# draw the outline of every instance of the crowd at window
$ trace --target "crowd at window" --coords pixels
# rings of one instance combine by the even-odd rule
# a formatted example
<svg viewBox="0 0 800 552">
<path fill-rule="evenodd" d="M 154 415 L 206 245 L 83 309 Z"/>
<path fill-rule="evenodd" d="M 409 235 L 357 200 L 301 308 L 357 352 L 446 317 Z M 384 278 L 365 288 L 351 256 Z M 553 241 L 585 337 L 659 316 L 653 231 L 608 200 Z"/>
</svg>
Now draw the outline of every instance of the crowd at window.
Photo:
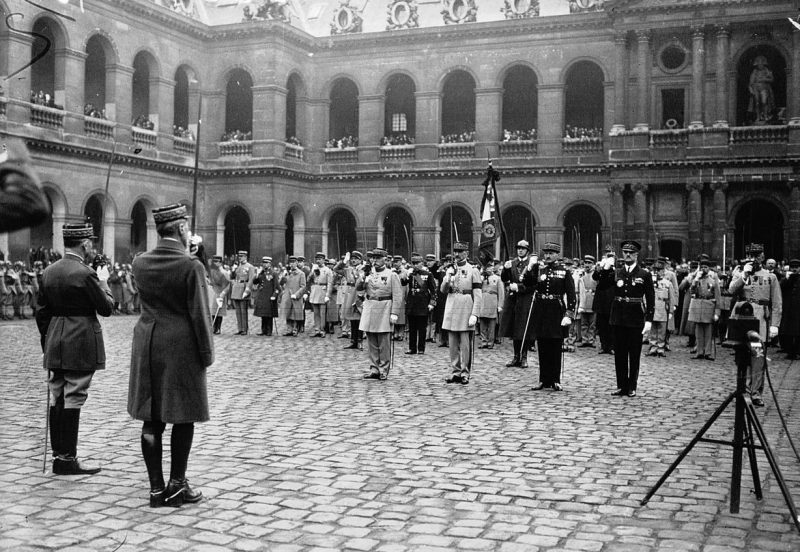
<svg viewBox="0 0 800 552">
<path fill-rule="evenodd" d="M 468 143 L 475 142 L 476 135 L 475 131 L 470 131 L 457 134 L 452 134 L 442 135 L 440 139 L 440 144 L 461 143 Z"/>
<path fill-rule="evenodd" d="M 149 118 L 144 115 L 139 115 L 132 121 L 132 126 L 140 128 L 147 130 L 154 130 L 154 124 Z"/>
<path fill-rule="evenodd" d="M 105 109 L 98 110 L 92 103 L 87 103 L 84 107 L 84 115 L 89 117 L 101 119 L 105 120 L 107 119 Z"/>
<path fill-rule="evenodd" d="M 30 95 L 30 103 L 44 106 L 56 109 L 63 110 L 64 108 L 63 106 L 55 103 L 52 95 L 41 90 L 37 93 L 31 90 Z"/>
<path fill-rule="evenodd" d="M 221 142 L 244 141 L 252 141 L 252 131 L 243 132 L 238 129 L 232 131 L 228 131 L 223 134 L 221 138 Z"/>
<path fill-rule="evenodd" d="M 414 137 L 404 133 L 402 134 L 396 134 L 388 136 L 384 136 L 381 140 L 380 146 L 414 145 L 415 141 Z"/>
<path fill-rule="evenodd" d="M 302 147 L 302 143 L 301 143 L 300 139 L 295 136 L 291 136 L 286 138 L 286 143 L 300 147 Z"/>
<path fill-rule="evenodd" d="M 573 142 L 582 141 L 586 141 L 598 139 L 602 139 L 604 129 L 595 127 L 591 128 L 572 126 L 565 127 L 564 140 Z"/>
<path fill-rule="evenodd" d="M 183 138 L 189 140 L 195 140 L 195 137 L 193 133 L 190 129 L 186 129 L 179 125 L 173 125 L 173 135 L 176 137 Z"/>
<path fill-rule="evenodd" d="M 358 147 L 358 137 L 354 137 L 351 135 L 336 139 L 331 139 L 326 142 L 326 149 L 338 149 L 353 148 Z"/>
<path fill-rule="evenodd" d="M 521 130 L 513 130 L 504 129 L 503 134 L 503 142 L 520 141 L 532 141 L 537 139 L 537 129 Z"/>
</svg>

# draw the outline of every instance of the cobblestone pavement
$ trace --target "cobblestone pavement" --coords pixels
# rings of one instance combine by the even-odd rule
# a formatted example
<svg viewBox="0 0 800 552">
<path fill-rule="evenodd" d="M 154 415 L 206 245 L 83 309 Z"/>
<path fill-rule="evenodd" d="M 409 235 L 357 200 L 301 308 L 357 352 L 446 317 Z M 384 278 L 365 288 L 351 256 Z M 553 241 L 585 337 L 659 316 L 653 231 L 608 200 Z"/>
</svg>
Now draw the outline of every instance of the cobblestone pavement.
<svg viewBox="0 0 800 552">
<path fill-rule="evenodd" d="M 740 514 L 728 513 L 731 448 L 699 444 L 646 507 L 638 503 L 735 385 L 735 368 L 727 350 L 719 350 L 717 362 L 691 361 L 681 337 L 667 359 L 644 358 L 638 397 L 614 398 L 613 358 L 586 348 L 565 356 L 564 392 L 529 390 L 538 379 L 536 362 L 527 370 L 505 368 L 511 344 L 477 352 L 472 382 L 467 386 L 445 384 L 447 350 L 433 346 L 422 356 L 402 355 L 406 343 L 396 343 L 396 363 L 387 381 L 364 380 L 366 353 L 342 349 L 346 340 L 231 335 L 234 321 L 229 317 L 216 341 L 216 364 L 208 371 L 212 421 L 197 426 L 188 477 L 207 497 L 201 504 L 155 509 L 147 507 L 148 482 L 139 449 L 140 425 L 125 413 L 133 316 L 103 319 L 109 368 L 97 374 L 82 416 L 79 454 L 104 466 L 96 476 L 55 477 L 42 471 L 45 392 L 38 339 L 32 321 L 0 324 L 0 479 L 0 549 L 78 551 L 354 550 L 371 551 L 440 550 L 719 551 L 800 550 L 800 539 L 763 453 L 758 454 L 765 499 L 756 502 L 746 463 Z M 800 441 L 800 364 L 777 359 L 770 370 L 792 433 Z M 790 489 L 800 502 L 800 471 L 782 429 L 771 397 L 759 412 Z M 734 422 L 730 408 L 708 434 L 729 439 Z"/>
</svg>

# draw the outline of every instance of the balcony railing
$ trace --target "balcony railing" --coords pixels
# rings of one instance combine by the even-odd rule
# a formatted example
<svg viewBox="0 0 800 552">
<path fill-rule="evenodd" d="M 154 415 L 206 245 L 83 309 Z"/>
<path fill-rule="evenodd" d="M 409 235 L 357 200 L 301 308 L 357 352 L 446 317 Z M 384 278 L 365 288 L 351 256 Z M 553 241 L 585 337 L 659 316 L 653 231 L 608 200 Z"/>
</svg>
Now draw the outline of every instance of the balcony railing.
<svg viewBox="0 0 800 552">
<path fill-rule="evenodd" d="M 150 130 L 137 127 L 131 127 L 132 139 L 134 143 L 145 148 L 154 149 L 156 146 L 157 132 L 154 130 Z"/>
<path fill-rule="evenodd" d="M 284 154 L 284 158 L 289 159 L 303 160 L 304 156 L 304 148 L 301 146 L 286 142 L 285 145 Z"/>
<path fill-rule="evenodd" d="M 195 152 L 196 143 L 194 139 L 179 137 L 181 136 L 175 136 L 173 139 L 173 148 L 175 152 L 183 154 L 194 154 Z"/>
<path fill-rule="evenodd" d="M 219 142 L 218 144 L 220 156 L 251 156 L 253 151 L 253 140 L 247 141 L 239 141 Z"/>
<path fill-rule="evenodd" d="M 499 147 L 500 157 L 524 157 L 537 155 L 537 142 L 534 140 L 512 140 L 500 142 Z"/>
<path fill-rule="evenodd" d="M 664 148 L 687 147 L 689 139 L 689 131 L 685 129 L 678 129 L 674 130 L 653 130 L 650 134 L 650 148 Z"/>
<path fill-rule="evenodd" d="M 439 158 L 475 158 L 475 142 L 455 142 L 453 143 L 448 143 L 438 144 L 438 154 Z"/>
<path fill-rule="evenodd" d="M 63 128 L 63 124 L 65 112 L 62 110 L 53 108 L 38 104 L 31 104 L 31 124 L 38 126 L 57 129 Z"/>
<path fill-rule="evenodd" d="M 730 127 L 730 144 L 764 144 L 787 143 L 789 135 L 789 126 L 749 126 L 747 127 Z"/>
<path fill-rule="evenodd" d="M 415 154 L 416 149 L 414 144 L 404 144 L 402 145 L 386 145 L 380 147 L 380 156 L 381 160 L 392 160 L 415 159 L 416 153 Z"/>
<path fill-rule="evenodd" d="M 564 138 L 562 141 L 562 149 L 564 154 L 577 155 L 597 154 L 603 152 L 603 139 L 600 137 L 587 137 L 583 138 Z"/>
<path fill-rule="evenodd" d="M 109 120 L 92 117 L 84 116 L 84 133 L 88 136 L 103 139 L 113 139 L 114 133 L 115 123 Z"/>
<path fill-rule="evenodd" d="M 324 150 L 326 162 L 358 162 L 358 149 L 354 147 L 349 147 L 347 148 L 327 148 Z"/>
</svg>

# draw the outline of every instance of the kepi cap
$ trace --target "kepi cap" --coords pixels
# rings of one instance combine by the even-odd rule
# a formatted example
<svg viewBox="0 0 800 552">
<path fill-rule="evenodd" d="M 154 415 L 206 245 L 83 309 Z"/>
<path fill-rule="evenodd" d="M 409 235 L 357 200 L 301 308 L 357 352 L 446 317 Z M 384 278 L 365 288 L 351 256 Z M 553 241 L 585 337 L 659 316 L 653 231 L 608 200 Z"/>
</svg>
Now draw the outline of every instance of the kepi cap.
<svg viewBox="0 0 800 552">
<path fill-rule="evenodd" d="M 317 252 L 315 255 L 315 259 L 323 258 L 323 260 L 326 256 L 325 254 L 321 252 Z"/>
<path fill-rule="evenodd" d="M 263 262 L 272 262 L 272 257 L 268 256 L 263 256 L 261 260 Z"/>
<path fill-rule="evenodd" d="M 362 259 L 363 259 L 363 256 L 361 252 L 357 250 L 355 250 L 351 252 L 351 258 Z"/>
<path fill-rule="evenodd" d="M 594 256 L 590 255 L 585 255 L 583 259 L 585 263 L 586 262 L 589 262 L 594 263 L 596 260 Z"/>
<path fill-rule="evenodd" d="M 522 248 L 524 248 L 529 251 L 531 250 L 530 244 L 528 241 L 523 239 L 517 242 L 516 247 L 517 249 Z"/>
<path fill-rule="evenodd" d="M 244 250 L 239 250 L 237 253 L 238 256 L 242 256 L 243 254 L 246 258 L 249 254 L 248 251 Z"/>
<path fill-rule="evenodd" d="M 98 239 L 94 234 L 94 229 L 92 223 L 80 223 L 78 224 L 64 224 L 62 227 L 63 239 L 66 240 L 93 239 Z"/>
<path fill-rule="evenodd" d="M 559 253 L 561 252 L 561 245 L 555 242 L 545 242 L 543 246 L 542 247 L 542 251 L 549 251 Z"/>
<path fill-rule="evenodd" d="M 376 248 L 372 250 L 372 256 L 376 258 L 384 258 L 388 255 L 385 249 L 376 247 Z"/>
<path fill-rule="evenodd" d="M 426 254 L 425 256 L 425 260 L 428 261 L 434 261 L 436 260 L 436 256 L 433 254 Z"/>
<path fill-rule="evenodd" d="M 632 240 L 624 240 L 621 244 L 622 251 L 627 251 L 638 252 L 641 250 L 641 246 L 638 241 Z"/>
<path fill-rule="evenodd" d="M 457 241 L 453 244 L 453 250 L 456 251 L 468 251 L 469 249 L 469 244 L 465 242 Z"/>
<path fill-rule="evenodd" d="M 187 210 L 185 205 L 175 203 L 160 207 L 152 210 L 155 224 L 161 224 L 187 218 Z"/>
<path fill-rule="evenodd" d="M 796 267 L 800 267 L 800 259 L 794 258 L 789 261 L 789 267 L 793 268 Z"/>
<path fill-rule="evenodd" d="M 757 243 L 751 243 L 745 246 L 745 253 L 753 255 L 759 254 L 764 252 L 764 248 L 763 244 Z"/>
</svg>

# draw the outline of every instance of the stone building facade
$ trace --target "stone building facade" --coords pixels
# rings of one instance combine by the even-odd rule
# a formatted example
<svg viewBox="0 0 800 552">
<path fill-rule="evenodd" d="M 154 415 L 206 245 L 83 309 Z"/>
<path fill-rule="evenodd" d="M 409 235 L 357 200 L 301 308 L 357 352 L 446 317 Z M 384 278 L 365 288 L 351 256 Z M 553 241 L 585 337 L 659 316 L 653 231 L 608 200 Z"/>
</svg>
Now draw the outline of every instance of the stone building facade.
<svg viewBox="0 0 800 552">
<path fill-rule="evenodd" d="M 446 5 L 447 17 L 432 25 L 425 5 L 396 8 L 391 0 L 383 0 L 383 30 L 367 12 L 341 13 L 349 4 L 331 5 L 325 34 L 298 20 L 300 6 L 292 3 L 292 13 L 263 9 L 258 17 L 227 16 L 234 22 L 214 21 L 214 2 L 186 1 L 166 4 L 145 0 L 74 1 L 50 11 L 0 0 L 3 13 L 20 12 L 0 29 L 0 75 L 5 75 L 0 103 L 0 132 L 27 141 L 53 207 L 53 218 L 42 226 L 0 237 L 0 249 L 18 259 L 31 247 L 60 247 L 60 224 L 91 218 L 103 232 L 103 250 L 121 262 L 156 243 L 150 209 L 175 200 L 189 204 L 209 252 L 229 253 L 246 247 L 254 256 L 325 253 L 331 256 L 380 245 L 407 257 L 411 250 L 446 254 L 454 238 L 478 244 L 479 207 L 488 156 L 502 175 L 496 189 L 509 240 L 562 241 L 566 256 L 593 253 L 628 236 L 642 241 L 648 256 L 693 257 L 704 251 L 720 262 L 741 255 L 745 241 L 763 241 L 770 256 L 800 256 L 800 35 L 786 19 L 797 14 L 792 0 L 734 0 L 703 4 L 680 0 L 586 0 L 562 4 L 530 2 Z"/>
</svg>

